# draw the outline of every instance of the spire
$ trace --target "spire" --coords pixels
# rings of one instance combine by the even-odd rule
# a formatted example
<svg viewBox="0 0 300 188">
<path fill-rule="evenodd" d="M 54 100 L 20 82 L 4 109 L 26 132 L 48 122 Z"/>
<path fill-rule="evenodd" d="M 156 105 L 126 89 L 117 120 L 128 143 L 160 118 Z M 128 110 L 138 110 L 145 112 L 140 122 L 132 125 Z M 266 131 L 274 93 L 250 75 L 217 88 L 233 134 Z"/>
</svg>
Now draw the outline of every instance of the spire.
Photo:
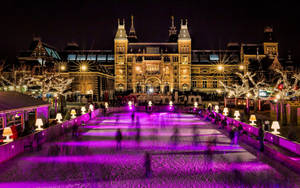
<svg viewBox="0 0 300 188">
<path fill-rule="evenodd" d="M 274 42 L 275 41 L 273 35 L 273 27 L 271 26 L 266 26 L 264 29 L 264 41 L 267 42 Z"/>
<path fill-rule="evenodd" d="M 181 26 L 180 31 L 178 37 L 178 39 L 185 40 L 189 40 L 191 39 L 190 36 L 187 25 L 188 22 L 186 18 L 186 22 L 187 23 L 183 24 L 183 20 L 181 18 Z"/>
<path fill-rule="evenodd" d="M 127 39 L 127 36 L 125 28 L 125 19 L 123 19 L 123 23 L 121 25 L 120 20 L 119 18 L 118 20 L 118 29 L 116 35 L 115 34 L 115 39 Z"/>
<path fill-rule="evenodd" d="M 171 26 L 169 30 L 169 37 L 172 35 L 176 35 L 177 31 L 175 26 L 174 23 L 174 16 L 171 16 Z"/>
<path fill-rule="evenodd" d="M 280 71 L 282 68 L 282 67 L 278 59 L 278 56 L 276 55 L 271 66 L 271 68 L 275 70 L 275 69 L 279 69 Z"/>
<path fill-rule="evenodd" d="M 137 42 L 137 38 L 134 26 L 134 18 L 132 14 L 131 17 L 131 25 L 130 29 L 129 36 L 128 35 L 129 42 Z"/>
</svg>

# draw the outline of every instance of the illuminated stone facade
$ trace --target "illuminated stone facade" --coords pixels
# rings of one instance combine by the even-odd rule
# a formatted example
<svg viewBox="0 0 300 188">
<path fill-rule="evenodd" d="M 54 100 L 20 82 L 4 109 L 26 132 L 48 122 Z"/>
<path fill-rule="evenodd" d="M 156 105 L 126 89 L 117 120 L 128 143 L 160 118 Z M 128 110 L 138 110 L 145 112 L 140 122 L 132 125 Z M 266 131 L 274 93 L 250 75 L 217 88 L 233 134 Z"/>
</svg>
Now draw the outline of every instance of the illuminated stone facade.
<svg viewBox="0 0 300 188">
<path fill-rule="evenodd" d="M 106 91 L 111 93 L 114 91 L 132 93 L 167 93 L 190 91 L 209 93 L 215 93 L 223 90 L 220 81 L 226 84 L 233 84 L 237 79 L 235 72 L 244 72 L 248 71 L 255 72 L 263 70 L 268 74 L 270 65 L 280 66 L 283 61 L 278 62 L 278 42 L 274 40 L 272 28 L 266 27 L 264 32 L 265 37 L 260 43 L 228 43 L 225 49 L 211 50 L 198 50 L 192 48 L 192 41 L 188 28 L 188 24 L 187 20 L 181 21 L 178 33 L 172 17 L 168 41 L 159 43 L 139 42 L 134 26 L 133 17 L 131 17 L 131 25 L 128 36 L 125 27 L 125 20 L 121 24 L 118 20 L 118 26 L 114 41 L 114 48 L 106 50 L 88 50 L 80 48 L 77 43 L 68 43 L 67 47 L 62 51 L 58 51 L 53 47 L 44 43 L 38 38 L 34 40 L 29 50 L 20 53 L 18 59 L 20 63 L 31 64 L 40 69 L 44 69 L 49 65 L 56 66 L 58 71 L 75 78 L 74 82 L 72 85 L 72 91 L 84 94 L 90 94 L 92 90 L 93 93 L 101 98 Z M 201 38 L 203 36 L 193 36 Z"/>
<path fill-rule="evenodd" d="M 246 44 L 230 43 L 225 50 L 192 50 L 191 39 L 188 29 L 188 25 L 187 20 L 181 22 L 178 36 L 174 24 L 174 19 L 172 16 L 172 24 L 169 31 L 170 42 L 158 43 L 149 43 L 137 42 L 137 38 L 133 24 L 133 19 L 132 17 L 130 31 L 128 37 L 125 28 L 125 22 L 121 23 L 118 20 L 118 29 L 115 36 L 114 43 L 115 69 L 115 84 L 114 86 L 116 91 L 130 91 L 134 93 L 165 93 L 177 91 L 196 91 L 201 92 L 214 93 L 223 88 L 219 81 L 229 85 L 237 80 L 235 72 L 246 72 L 252 59 L 261 59 L 265 58 L 274 59 L 278 54 L 278 43 L 271 38 L 264 39 L 264 42 L 256 44 Z M 272 28 L 265 28 L 265 35 L 272 37 Z"/>
<path fill-rule="evenodd" d="M 157 43 L 146 43 L 130 42 L 128 39 L 125 28 L 125 24 L 118 23 L 118 30 L 114 41 L 115 63 L 115 91 L 131 91 L 134 93 L 142 93 L 146 92 L 150 93 L 154 92 L 159 93 L 164 93 L 173 92 L 174 90 L 185 91 L 189 91 L 191 88 L 191 39 L 188 31 L 187 22 L 181 25 L 180 31 L 177 42 Z M 132 32 L 133 24 L 132 23 L 131 32 Z"/>
</svg>

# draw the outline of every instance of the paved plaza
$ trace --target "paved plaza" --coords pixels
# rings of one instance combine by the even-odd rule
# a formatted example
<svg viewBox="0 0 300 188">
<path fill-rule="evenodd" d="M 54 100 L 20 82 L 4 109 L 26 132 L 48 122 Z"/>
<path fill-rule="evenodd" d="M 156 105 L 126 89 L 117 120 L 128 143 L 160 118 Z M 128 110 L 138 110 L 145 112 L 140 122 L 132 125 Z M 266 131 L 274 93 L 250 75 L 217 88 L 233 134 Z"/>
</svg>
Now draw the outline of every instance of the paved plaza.
<svg viewBox="0 0 300 188">
<path fill-rule="evenodd" d="M 238 187 L 243 186 L 248 187 L 298 187 L 299 177 L 295 173 L 247 146 L 231 143 L 231 140 L 213 125 L 190 114 L 160 113 L 135 113 L 134 117 L 129 113 L 117 113 L 106 117 L 98 117 L 88 122 L 86 126 L 79 128 L 79 137 L 69 134 L 54 142 L 44 144 L 41 151 L 28 152 L 0 165 L 0 187 L 124 187 Z M 116 132 L 120 129 L 122 138 L 118 144 L 116 140 Z M 145 177 L 147 164 L 151 166 L 151 172 Z M 145 162 L 147 152 L 151 161 Z"/>
</svg>

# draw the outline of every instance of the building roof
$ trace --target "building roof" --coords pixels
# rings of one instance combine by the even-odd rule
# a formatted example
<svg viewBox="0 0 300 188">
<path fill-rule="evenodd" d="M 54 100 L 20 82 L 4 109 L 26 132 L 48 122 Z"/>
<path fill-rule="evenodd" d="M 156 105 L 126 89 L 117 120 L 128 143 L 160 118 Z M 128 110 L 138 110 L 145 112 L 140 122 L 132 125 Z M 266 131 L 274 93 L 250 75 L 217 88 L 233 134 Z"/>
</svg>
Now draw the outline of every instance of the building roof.
<svg viewBox="0 0 300 188">
<path fill-rule="evenodd" d="M 217 62 L 227 64 L 236 64 L 240 62 L 240 58 L 239 51 L 237 50 L 193 50 L 191 56 L 192 54 L 192 64 L 213 64 Z"/>
<path fill-rule="evenodd" d="M 11 92 L 13 91 L 6 92 L 0 91 L 0 113 L 6 112 L 7 111 L 18 110 L 22 108 L 27 108 L 41 106 L 48 105 L 48 103 L 39 99 L 36 99 L 32 97 L 31 96 L 16 92 Z"/>
<path fill-rule="evenodd" d="M 61 58 L 56 48 L 46 43 L 42 42 L 40 38 L 34 38 L 31 44 L 30 45 L 28 50 L 20 52 L 19 57 L 32 57 L 38 59 L 42 57 L 49 57 L 57 60 L 61 60 Z M 43 53 L 44 52 L 46 53 Z"/>
<path fill-rule="evenodd" d="M 131 24 L 130 31 L 128 37 L 128 41 L 131 42 L 137 42 L 137 37 L 136 32 L 134 27 L 133 14 L 131 17 Z"/>
<path fill-rule="evenodd" d="M 264 49 L 262 44 L 242 44 L 242 46 L 244 54 L 251 55 L 260 55 L 264 54 Z"/>
<path fill-rule="evenodd" d="M 115 34 L 115 39 L 118 39 L 127 40 L 127 36 L 125 28 L 125 21 L 123 18 L 123 24 L 120 24 L 120 20 L 118 18 L 118 29 L 116 35 Z"/>
<path fill-rule="evenodd" d="M 143 53 L 152 54 L 169 53 L 177 53 L 178 51 L 178 47 L 177 43 L 145 43 L 139 42 L 141 43 L 129 43 L 128 48 L 128 53 Z"/>
<path fill-rule="evenodd" d="M 182 19 L 181 21 L 181 26 L 180 31 L 178 37 L 179 40 L 189 40 L 191 39 L 190 36 L 188 29 L 187 23 L 187 19 L 185 24 L 184 25 Z"/>
</svg>

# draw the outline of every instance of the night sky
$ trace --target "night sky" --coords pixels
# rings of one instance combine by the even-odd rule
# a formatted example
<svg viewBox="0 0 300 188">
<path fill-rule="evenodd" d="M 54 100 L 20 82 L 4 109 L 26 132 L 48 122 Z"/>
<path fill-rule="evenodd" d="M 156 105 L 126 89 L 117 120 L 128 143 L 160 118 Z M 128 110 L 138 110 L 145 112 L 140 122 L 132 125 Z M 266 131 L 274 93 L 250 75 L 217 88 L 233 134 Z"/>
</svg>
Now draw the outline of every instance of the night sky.
<svg viewBox="0 0 300 188">
<path fill-rule="evenodd" d="M 135 26 L 139 41 L 148 42 L 165 42 L 168 38 L 168 31 L 170 24 L 170 16 L 174 14 L 177 27 L 178 28 L 181 18 L 189 20 L 189 29 L 192 39 L 192 49 L 224 49 L 227 42 L 260 42 L 263 38 L 263 30 L 265 25 L 273 25 L 275 37 L 279 40 L 280 55 L 284 56 L 288 50 L 292 50 L 294 55 L 297 60 L 299 59 L 300 45 L 299 29 L 297 27 L 298 6 L 288 1 L 283 1 L 279 3 L 275 1 L 219 1 L 171 1 L 167 0 L 155 1 L 108 1 L 71 0 L 59 1 L 52 0 L 44 1 L 15 1 L 12 0 L 0 3 L 0 19 L 1 23 L 0 36 L 0 59 L 6 59 L 10 63 L 15 62 L 15 57 L 18 51 L 28 49 L 33 36 L 40 36 L 44 42 L 54 46 L 59 49 L 63 49 L 69 41 L 77 42 L 82 49 L 112 49 L 113 41 L 117 26 L 117 18 L 125 18 L 127 30 L 129 32 L 131 14 L 135 15 Z"/>
</svg>

